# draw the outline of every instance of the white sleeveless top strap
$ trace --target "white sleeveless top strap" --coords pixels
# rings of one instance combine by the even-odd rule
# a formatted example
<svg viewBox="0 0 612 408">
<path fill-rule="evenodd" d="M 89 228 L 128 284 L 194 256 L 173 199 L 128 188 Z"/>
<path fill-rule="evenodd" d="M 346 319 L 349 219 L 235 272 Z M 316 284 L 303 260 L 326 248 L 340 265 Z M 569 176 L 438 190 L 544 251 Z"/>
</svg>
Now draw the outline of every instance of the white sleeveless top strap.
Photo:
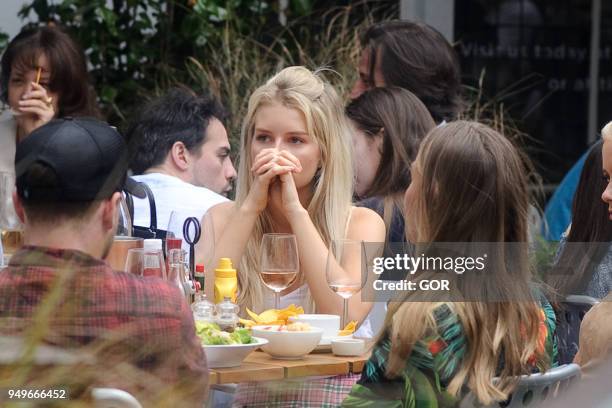
<svg viewBox="0 0 612 408">
<path fill-rule="evenodd" d="M 306 308 L 306 301 L 308 297 L 309 291 L 308 285 L 306 283 L 301 286 L 295 290 L 287 294 L 280 297 L 280 308 L 282 309 L 287 307 L 292 304 Z M 264 300 L 264 310 L 273 309 L 274 307 L 274 296 L 271 294 L 270 296 L 266 296 Z"/>
</svg>

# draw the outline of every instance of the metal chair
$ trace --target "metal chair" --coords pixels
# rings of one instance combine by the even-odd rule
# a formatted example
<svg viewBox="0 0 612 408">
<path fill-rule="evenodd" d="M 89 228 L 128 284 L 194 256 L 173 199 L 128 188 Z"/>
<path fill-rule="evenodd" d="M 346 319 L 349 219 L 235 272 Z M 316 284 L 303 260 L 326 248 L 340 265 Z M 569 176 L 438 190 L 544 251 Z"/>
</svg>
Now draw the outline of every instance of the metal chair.
<svg viewBox="0 0 612 408">
<path fill-rule="evenodd" d="M 36 347 L 31 364 L 42 367 L 47 366 L 68 366 L 82 364 L 88 365 L 95 364 L 95 359 L 92 355 L 78 351 L 71 351 L 42 344 Z M 95 408 L 142 408 L 141 404 L 132 395 L 125 391 L 113 388 L 93 388 L 91 394 Z M 19 361 L 25 350 L 25 344 L 23 338 L 15 336 L 0 336 L 0 365 L 9 365 Z"/>
<path fill-rule="evenodd" d="M 540 373 L 521 376 L 515 390 L 506 401 L 499 402 L 486 406 L 480 404 L 474 395 L 470 393 L 463 398 L 459 406 L 461 408 L 512 408 L 537 407 L 546 401 L 549 401 L 557 397 L 568 389 L 581 375 L 580 367 L 576 364 L 567 364 L 550 370 L 545 373 Z"/>
<path fill-rule="evenodd" d="M 572 362 L 579 348 L 579 340 L 580 326 L 585 314 L 595 305 L 599 303 L 599 300 L 592 297 L 580 295 L 570 295 L 561 303 L 562 309 L 556 313 L 558 315 L 556 332 L 558 340 L 559 364 L 568 364 Z"/>
<path fill-rule="evenodd" d="M 209 386 L 208 400 L 205 406 L 207 408 L 212 408 L 227 407 L 231 406 L 237 389 L 237 384 L 214 384 Z"/>
<path fill-rule="evenodd" d="M 142 408 L 142 407 L 138 400 L 129 393 L 120 389 L 110 388 L 94 388 L 91 393 L 95 408 Z"/>
</svg>

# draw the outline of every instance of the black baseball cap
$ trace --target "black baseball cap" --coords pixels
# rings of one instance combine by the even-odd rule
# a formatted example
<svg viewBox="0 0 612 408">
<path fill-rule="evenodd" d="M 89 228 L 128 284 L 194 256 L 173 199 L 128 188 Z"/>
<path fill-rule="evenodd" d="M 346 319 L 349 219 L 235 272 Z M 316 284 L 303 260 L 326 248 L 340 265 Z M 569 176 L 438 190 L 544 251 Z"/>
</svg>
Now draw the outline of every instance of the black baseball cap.
<svg viewBox="0 0 612 408">
<path fill-rule="evenodd" d="M 54 120 L 35 130 L 17 146 L 15 160 L 17 192 L 23 200 L 33 202 L 87 202 L 109 198 L 116 191 L 133 189 L 136 182 L 127 177 L 128 153 L 126 144 L 122 136 L 108 124 L 92 118 L 72 118 L 68 117 Z M 35 163 L 43 166 L 52 171 L 56 179 L 52 182 L 41 177 L 35 177 L 30 170 Z"/>
</svg>

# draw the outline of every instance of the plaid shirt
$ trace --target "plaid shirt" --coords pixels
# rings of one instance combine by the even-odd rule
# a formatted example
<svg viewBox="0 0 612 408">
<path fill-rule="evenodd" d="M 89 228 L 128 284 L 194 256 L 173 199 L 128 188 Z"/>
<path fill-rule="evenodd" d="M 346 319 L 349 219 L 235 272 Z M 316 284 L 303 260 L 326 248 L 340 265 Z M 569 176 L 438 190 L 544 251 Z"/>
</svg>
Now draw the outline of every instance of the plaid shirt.
<svg viewBox="0 0 612 408">
<path fill-rule="evenodd" d="M 208 376 L 203 349 L 195 334 L 193 315 L 178 288 L 157 278 L 141 278 L 127 273 L 114 271 L 108 264 L 79 251 L 31 247 L 25 247 L 12 257 L 8 268 L 0 271 L 0 335 L 33 336 L 33 328 L 47 326 L 44 336 L 45 343 L 72 350 L 81 346 L 95 346 L 96 364 L 114 367 L 126 361 L 139 370 L 136 376 L 132 370 L 129 380 L 141 381 L 135 388 L 150 394 L 150 390 L 145 391 L 148 384 L 151 388 L 176 387 L 181 390 L 191 390 L 184 394 L 187 401 L 197 402 L 200 406 L 206 396 Z M 114 384 L 134 393 L 126 381 L 113 378 Z M 108 386 L 108 378 L 102 378 L 101 383 Z M 41 312 L 49 312 L 36 321 Z"/>
</svg>

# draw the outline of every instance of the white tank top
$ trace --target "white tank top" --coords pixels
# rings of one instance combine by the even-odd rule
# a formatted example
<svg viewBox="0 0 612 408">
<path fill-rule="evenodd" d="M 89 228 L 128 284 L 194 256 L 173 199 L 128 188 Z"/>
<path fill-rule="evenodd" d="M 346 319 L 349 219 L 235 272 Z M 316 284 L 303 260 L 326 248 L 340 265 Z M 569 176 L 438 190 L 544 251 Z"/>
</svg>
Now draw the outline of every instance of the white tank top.
<svg viewBox="0 0 612 408">
<path fill-rule="evenodd" d="M 305 283 L 297 289 L 291 292 L 286 295 L 280 297 L 280 308 L 282 309 L 287 307 L 293 304 L 297 306 L 302 306 L 305 310 L 309 306 L 306 304 L 309 293 L 309 289 L 307 283 Z M 274 296 L 271 292 L 271 296 L 265 296 L 264 303 L 264 310 L 273 309 L 274 307 Z M 346 221 L 345 228 L 344 237 L 346 237 L 352 214 L 352 211 L 354 207 L 350 207 L 349 214 Z"/>
<path fill-rule="evenodd" d="M 297 306 L 307 307 L 306 302 L 308 297 L 309 289 L 306 283 L 301 286 L 295 290 L 287 294 L 280 297 L 280 308 L 282 309 L 287 307 L 293 304 Z M 274 307 L 274 297 L 271 292 L 270 296 L 265 296 L 264 303 L 264 310 L 273 309 Z"/>
</svg>

